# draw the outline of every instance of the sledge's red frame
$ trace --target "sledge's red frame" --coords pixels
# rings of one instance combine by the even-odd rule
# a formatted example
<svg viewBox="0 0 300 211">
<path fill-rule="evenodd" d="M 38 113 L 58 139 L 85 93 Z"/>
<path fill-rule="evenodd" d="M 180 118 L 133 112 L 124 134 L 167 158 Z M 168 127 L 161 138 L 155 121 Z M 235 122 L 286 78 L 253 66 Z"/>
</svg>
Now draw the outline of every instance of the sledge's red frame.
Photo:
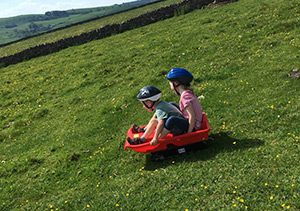
<svg viewBox="0 0 300 211">
<path fill-rule="evenodd" d="M 144 153 L 152 153 L 154 152 L 167 150 L 170 145 L 177 147 L 183 146 L 206 140 L 208 140 L 208 137 L 210 129 L 211 129 L 207 118 L 206 113 L 202 112 L 202 122 L 200 130 L 191 133 L 175 136 L 171 134 L 169 134 L 163 138 L 159 139 L 159 143 L 157 145 L 153 146 L 150 145 L 150 141 L 152 140 L 154 133 L 154 132 L 148 137 L 145 143 L 136 145 L 131 145 L 126 139 L 124 146 L 124 150 L 128 149 L 126 148 L 130 148 L 133 150 L 137 152 Z M 132 129 L 133 128 L 130 128 L 127 133 L 127 137 L 132 138 L 134 138 L 141 137 L 143 133 L 134 133 Z"/>
</svg>

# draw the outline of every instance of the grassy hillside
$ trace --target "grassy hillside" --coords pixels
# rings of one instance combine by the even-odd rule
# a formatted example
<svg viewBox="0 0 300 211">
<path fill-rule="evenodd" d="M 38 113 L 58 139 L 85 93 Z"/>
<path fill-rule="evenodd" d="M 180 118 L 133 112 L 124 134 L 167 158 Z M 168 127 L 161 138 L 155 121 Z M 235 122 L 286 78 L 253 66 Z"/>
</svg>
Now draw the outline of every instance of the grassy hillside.
<svg viewBox="0 0 300 211">
<path fill-rule="evenodd" d="M 300 44 L 299 33 L 300 3 L 296 0 L 289 1 L 281 0 L 240 0 L 239 2 L 220 7 L 197 11 L 111 37 L 61 51 L 57 53 L 0 69 L 1 110 L 0 153 L 0 210 L 113 210 L 117 209 L 130 210 L 221 210 L 239 209 L 262 210 L 300 209 L 299 127 L 300 117 L 300 80 L 288 78 L 287 74 L 294 68 L 300 68 Z M 205 95 L 202 104 L 208 115 L 213 130 L 211 136 L 215 138 L 208 148 L 194 153 L 170 158 L 160 163 L 150 163 L 144 155 L 122 150 L 127 129 L 133 123 L 143 124 L 151 116 L 134 97 L 142 86 L 153 84 L 162 89 L 164 100 L 177 101 L 177 97 L 169 89 L 163 73 L 174 66 L 186 67 L 194 73 L 196 80 L 194 87 L 195 93 Z M 227 131 L 234 131 L 230 136 Z"/>
<path fill-rule="evenodd" d="M 51 11 L 44 14 L 36 15 L 25 15 L 7 18 L 0 18 L 0 44 L 2 44 L 21 39 L 26 37 L 31 36 L 52 30 L 64 27 L 73 24 L 91 19 L 98 18 L 107 15 L 112 14 L 123 11 L 133 8 L 148 4 L 156 1 L 152 0 L 141 0 L 118 5 L 116 4 L 111 6 L 91 8 L 81 9 L 75 9 L 63 11 Z"/>
<path fill-rule="evenodd" d="M 123 13 L 114 15 L 109 17 L 100 18 L 100 19 L 67 28 L 49 33 L 41 35 L 42 36 L 35 37 L 15 43 L 8 45 L 9 46 L 0 47 L 0 57 L 11 55 L 13 54 L 37 45 L 41 45 L 41 44 L 54 42 L 61 39 L 70 37 L 74 36 L 100 28 L 108 24 L 119 23 L 130 19 L 138 16 L 147 12 L 153 11 L 159 8 L 170 5 L 176 3 L 181 2 L 181 0 L 167 0 L 146 6 L 141 8 L 137 8 Z"/>
</svg>

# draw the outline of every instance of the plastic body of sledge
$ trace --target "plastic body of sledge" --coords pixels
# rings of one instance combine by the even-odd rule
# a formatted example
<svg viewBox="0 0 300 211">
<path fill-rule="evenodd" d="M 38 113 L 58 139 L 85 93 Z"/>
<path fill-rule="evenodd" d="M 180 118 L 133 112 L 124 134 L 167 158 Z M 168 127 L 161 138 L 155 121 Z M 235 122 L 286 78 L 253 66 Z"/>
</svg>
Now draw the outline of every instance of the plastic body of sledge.
<svg viewBox="0 0 300 211">
<path fill-rule="evenodd" d="M 209 130 L 210 132 L 210 126 L 206 115 L 203 111 L 202 116 L 202 122 L 201 127 L 199 130 L 186 134 L 175 136 L 173 134 L 169 134 L 163 138 L 162 138 L 158 140 L 158 144 L 153 146 L 149 144 L 152 139 L 154 134 L 154 132 L 147 138 L 145 143 L 135 145 L 131 145 L 126 139 L 124 146 L 125 151 L 128 148 L 140 153 L 152 153 L 166 150 L 170 147 L 179 147 L 192 144 L 206 140 L 208 140 Z M 130 128 L 127 133 L 127 137 L 132 138 L 136 138 L 140 137 L 144 134 L 142 133 L 134 133 L 132 129 L 133 128 Z"/>
</svg>

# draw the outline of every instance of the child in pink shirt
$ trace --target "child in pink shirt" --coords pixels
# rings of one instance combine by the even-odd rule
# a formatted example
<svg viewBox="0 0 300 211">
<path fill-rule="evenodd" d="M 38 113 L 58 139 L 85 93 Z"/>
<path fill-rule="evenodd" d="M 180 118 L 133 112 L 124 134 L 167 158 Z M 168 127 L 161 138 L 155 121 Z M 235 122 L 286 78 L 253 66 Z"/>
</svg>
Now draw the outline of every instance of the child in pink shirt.
<svg viewBox="0 0 300 211">
<path fill-rule="evenodd" d="M 198 99 L 190 87 L 190 84 L 193 79 L 193 75 L 188 71 L 186 69 L 180 68 L 172 68 L 167 75 L 167 79 L 170 81 L 170 85 L 171 89 L 175 91 L 180 97 L 179 105 L 181 112 L 182 110 L 183 115 L 189 122 L 189 126 L 188 133 L 200 129 L 202 120 L 202 108 Z"/>
</svg>

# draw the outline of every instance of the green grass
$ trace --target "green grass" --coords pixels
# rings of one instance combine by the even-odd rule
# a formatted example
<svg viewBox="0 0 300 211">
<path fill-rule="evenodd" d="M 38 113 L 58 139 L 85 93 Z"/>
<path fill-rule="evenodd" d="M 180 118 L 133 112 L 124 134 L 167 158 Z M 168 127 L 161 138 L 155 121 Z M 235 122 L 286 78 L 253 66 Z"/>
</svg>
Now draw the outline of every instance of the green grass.
<svg viewBox="0 0 300 211">
<path fill-rule="evenodd" d="M 148 4 L 154 1 L 151 0 L 140 1 L 130 2 L 122 4 L 103 7 L 99 7 L 82 9 L 74 9 L 63 11 L 59 14 L 53 12 L 52 15 L 48 15 L 48 13 L 36 15 L 24 15 L 6 18 L 0 18 L 0 38 L 0 44 L 4 44 L 9 42 L 14 41 L 31 36 L 35 35 L 52 30 L 61 28 L 73 24 L 92 19 L 103 17 L 103 16 L 120 12 L 131 9 Z M 32 29 L 32 24 L 35 24 L 36 28 Z"/>
<path fill-rule="evenodd" d="M 0 141 L 0 210 L 86 210 L 113 210 L 117 209 L 130 210 L 221 210 L 239 209 L 262 210 L 300 209 L 299 151 L 300 85 L 299 80 L 288 78 L 287 74 L 294 68 L 300 68 L 299 1 L 269 0 L 240 0 L 239 2 L 216 8 L 200 10 L 111 37 L 61 51 L 57 53 L 0 69 L 1 111 L 1 122 Z M 209 148 L 194 153 L 172 157 L 161 163 L 151 163 L 144 155 L 122 149 L 128 127 L 133 123 L 143 124 L 151 116 L 134 97 L 141 87 L 150 84 L 158 86 L 163 92 L 163 100 L 178 101 L 177 97 L 170 90 L 163 73 L 174 66 L 186 67 L 195 74 L 194 90 L 199 95 L 205 95 L 202 104 L 208 115 L 215 141 L 211 142 Z M 226 135 L 226 131 L 233 131 L 233 135 Z"/>
<path fill-rule="evenodd" d="M 147 12 L 153 11 L 159 8 L 170 5 L 176 3 L 181 2 L 181 0 L 166 0 L 164 1 L 149 5 L 147 5 L 144 7 L 135 9 L 122 13 L 107 17 L 101 18 L 97 20 L 74 26 L 68 28 L 53 32 L 49 33 L 36 37 L 31 38 L 26 40 L 11 44 L 0 48 L 0 57 L 8 56 L 22 51 L 29 48 L 46 43 L 50 43 L 66 38 L 82 34 L 102 27 L 109 24 L 120 23 L 124 21 L 128 20 L 143 14 Z M 78 18 L 82 19 L 82 15 L 77 17 L 80 17 Z M 7 35 L 10 36 L 12 35 Z"/>
</svg>

